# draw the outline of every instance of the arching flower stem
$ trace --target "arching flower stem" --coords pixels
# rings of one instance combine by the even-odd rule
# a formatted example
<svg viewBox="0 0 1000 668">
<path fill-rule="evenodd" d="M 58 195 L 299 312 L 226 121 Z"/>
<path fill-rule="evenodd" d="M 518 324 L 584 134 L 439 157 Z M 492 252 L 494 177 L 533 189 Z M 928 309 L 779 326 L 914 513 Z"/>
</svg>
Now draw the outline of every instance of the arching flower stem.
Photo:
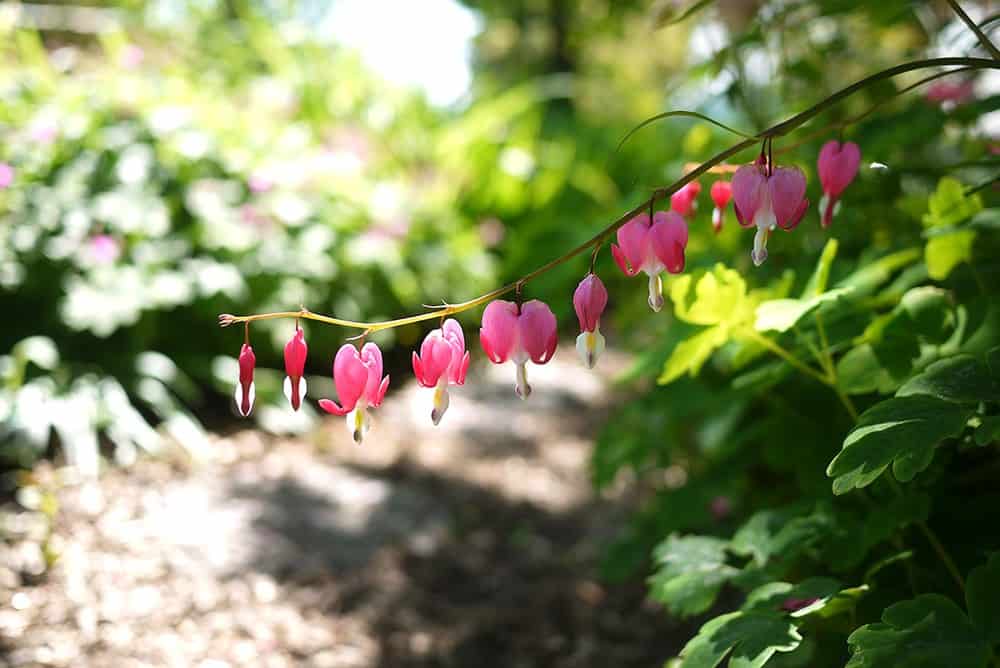
<svg viewBox="0 0 1000 668">
<path fill-rule="evenodd" d="M 223 326 L 260 320 L 298 318 L 349 328 L 364 330 L 370 333 L 450 316 L 476 308 L 512 292 L 518 287 L 585 252 L 599 247 L 622 226 L 638 215 L 646 211 L 658 200 L 668 198 L 682 187 L 698 178 L 716 166 L 762 142 L 786 135 L 841 101 L 872 84 L 913 71 L 939 67 L 964 67 L 970 69 L 1000 69 L 1000 61 L 982 58 L 960 57 L 945 57 L 919 60 L 903 63 L 868 76 L 836 92 L 809 108 L 769 128 L 722 151 L 685 174 L 669 186 L 658 189 L 650 197 L 622 215 L 592 238 L 513 282 L 468 301 L 449 305 L 406 317 L 376 322 L 353 321 L 314 313 L 303 307 L 299 310 L 247 315 L 221 314 L 218 323 Z"/>
</svg>

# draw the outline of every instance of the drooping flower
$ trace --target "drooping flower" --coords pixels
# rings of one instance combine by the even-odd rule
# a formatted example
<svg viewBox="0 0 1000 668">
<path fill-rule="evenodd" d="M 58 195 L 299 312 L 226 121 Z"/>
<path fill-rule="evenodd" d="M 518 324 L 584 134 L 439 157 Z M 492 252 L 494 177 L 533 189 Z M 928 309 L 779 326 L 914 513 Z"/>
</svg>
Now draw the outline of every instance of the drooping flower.
<svg viewBox="0 0 1000 668">
<path fill-rule="evenodd" d="M 777 226 L 789 232 L 799 223 L 808 207 L 808 200 L 805 196 L 806 184 L 805 176 L 799 168 L 770 168 L 762 159 L 754 163 L 740 167 L 732 178 L 732 190 L 735 214 L 739 223 L 745 227 L 755 226 L 756 230 L 751 257 L 755 265 L 760 266 L 768 257 L 766 245 L 769 235 Z"/>
<path fill-rule="evenodd" d="M 594 274 L 590 272 L 579 284 L 574 292 L 573 299 L 574 308 L 579 321 L 581 332 L 576 341 L 576 349 L 581 359 L 588 368 L 593 368 L 599 355 L 603 352 L 605 345 L 605 339 L 599 330 L 600 318 L 607 304 L 608 294 L 603 282 Z"/>
<path fill-rule="evenodd" d="M 522 305 L 502 300 L 495 300 L 488 305 L 484 311 L 480 333 L 481 344 L 491 362 L 498 364 L 511 360 L 517 366 L 515 392 L 524 400 L 532 393 L 526 374 L 526 364 L 529 359 L 536 364 L 545 364 L 552 358 L 558 343 L 556 318 L 548 306 L 541 301 L 532 300 Z"/>
<path fill-rule="evenodd" d="M 12 166 L 4 162 L 0 162 L 0 189 L 7 189 L 14 181 L 15 172 Z"/>
<path fill-rule="evenodd" d="M 304 331 L 297 327 L 295 333 L 285 346 L 284 355 L 286 374 L 283 387 L 285 394 L 294 410 L 299 410 L 302 401 L 306 395 L 306 382 L 304 378 L 304 368 L 308 349 L 304 339 Z"/>
<path fill-rule="evenodd" d="M 818 159 L 818 172 L 823 190 L 823 196 L 820 201 L 819 207 L 821 219 L 821 223 L 824 228 L 829 226 L 835 213 L 839 210 L 839 197 L 857 174 L 861 157 L 860 150 L 857 144 L 853 142 L 846 142 L 842 144 L 832 139 L 822 146 Z"/>
<path fill-rule="evenodd" d="M 470 362 L 470 353 L 466 350 L 463 330 L 455 319 L 447 319 L 439 329 L 432 330 L 425 338 L 421 346 L 419 356 L 415 350 L 412 355 L 412 361 L 415 374 L 421 386 L 435 388 L 433 408 L 430 416 L 434 424 L 438 425 L 449 405 L 449 397 L 447 389 L 449 384 L 463 385 Z"/>
<path fill-rule="evenodd" d="M 714 182 L 710 190 L 710 195 L 715 205 L 712 216 L 713 231 L 718 234 L 722 228 L 724 212 L 732 196 L 732 186 L 730 182 L 722 180 Z"/>
<path fill-rule="evenodd" d="M 680 273 L 684 268 L 685 260 L 684 253 L 688 239 L 687 225 L 682 216 L 675 211 L 665 212 L 656 212 L 651 225 L 649 214 L 640 214 L 621 227 L 617 233 L 618 244 L 611 246 L 612 254 L 619 268 L 628 276 L 634 276 L 642 270 L 649 278 L 649 295 L 648 302 L 652 310 L 657 312 L 663 307 L 662 285 L 660 274 L 664 269 L 671 273 Z"/>
<path fill-rule="evenodd" d="M 318 403 L 323 410 L 334 415 L 345 416 L 348 430 L 356 443 L 361 443 L 370 428 L 370 418 L 367 411 L 367 407 L 378 407 L 382 402 L 390 382 L 389 376 L 382 377 L 383 365 L 382 353 L 376 343 L 369 342 L 364 345 L 360 352 L 353 344 L 344 344 L 337 352 L 333 366 L 333 377 L 340 404 L 328 399 L 321 399 Z"/>
<path fill-rule="evenodd" d="M 239 414 L 243 417 L 249 416 L 255 400 L 255 387 L 253 379 L 256 359 L 252 347 L 247 343 L 243 343 L 238 360 L 239 366 L 239 379 L 234 396 Z"/>
<path fill-rule="evenodd" d="M 686 184 L 671 196 L 671 209 L 675 211 L 683 216 L 687 217 L 693 214 L 697 208 L 696 198 L 701 192 L 701 184 L 695 180 Z"/>
</svg>

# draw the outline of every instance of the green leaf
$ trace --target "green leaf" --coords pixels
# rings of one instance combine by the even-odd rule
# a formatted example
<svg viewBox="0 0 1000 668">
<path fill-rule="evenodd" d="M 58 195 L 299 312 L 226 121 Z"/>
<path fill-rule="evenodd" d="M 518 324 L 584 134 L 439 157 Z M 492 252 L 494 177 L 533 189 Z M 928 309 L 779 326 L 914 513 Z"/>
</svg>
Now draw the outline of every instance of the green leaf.
<svg viewBox="0 0 1000 668">
<path fill-rule="evenodd" d="M 659 569 L 650 577 L 651 597 L 665 604 L 675 614 L 686 616 L 702 613 L 713 604 L 723 584 L 738 574 L 739 570 L 725 563 L 727 541 L 707 536 L 683 536 L 671 535 L 655 549 L 654 557 Z"/>
<path fill-rule="evenodd" d="M 972 570 L 966 581 L 966 600 L 970 618 L 979 629 L 990 644 L 1000 644 L 1000 552 L 993 554 L 988 563 Z"/>
<path fill-rule="evenodd" d="M 962 610 L 950 600 L 938 594 L 924 594 L 914 599 L 894 604 L 884 611 L 881 622 L 862 626 L 847 638 L 852 654 L 846 668 L 939 668 L 945 666 L 952 668 L 982 668 L 989 658 L 989 649 Z"/>
<path fill-rule="evenodd" d="M 664 3 L 654 18 L 658 28 L 672 25 L 682 22 L 712 3 L 715 0 L 699 0 L 689 5 L 683 12 L 673 3 Z"/>
<path fill-rule="evenodd" d="M 834 238 L 830 238 L 825 245 L 818 261 L 817 266 L 807 283 L 805 288 L 801 296 L 802 299 L 808 299 L 823 294 L 826 290 L 832 265 L 838 250 L 838 241 Z"/>
<path fill-rule="evenodd" d="M 674 304 L 675 314 L 680 320 L 698 325 L 734 324 L 748 320 L 747 288 L 744 280 L 737 271 L 729 269 L 720 263 L 700 277 L 692 290 L 693 277 L 688 274 L 682 275 L 673 281 L 670 288 L 670 297 Z"/>
<path fill-rule="evenodd" d="M 853 296 L 857 298 L 869 295 L 879 286 L 888 280 L 898 270 L 918 260 L 922 256 L 919 248 L 911 248 L 895 252 L 871 262 L 866 262 L 856 271 L 839 283 L 837 287 L 852 287 L 855 291 Z"/>
<path fill-rule="evenodd" d="M 701 368 L 715 350 L 726 343 L 730 337 L 727 329 L 721 326 L 715 326 L 704 330 L 679 343 L 664 364 L 663 370 L 657 381 L 661 385 L 668 384 L 686 373 L 693 377 L 697 376 Z"/>
<path fill-rule="evenodd" d="M 928 201 L 928 211 L 923 218 L 924 225 L 929 228 L 954 226 L 972 217 L 983 209 L 982 198 L 977 194 L 967 197 L 964 185 L 959 181 L 951 177 L 943 177 L 939 182 L 936 190 L 930 197 Z"/>
<path fill-rule="evenodd" d="M 984 446 L 989 444 L 996 440 L 1000 439 L 1000 416 L 985 416 L 981 418 L 981 423 L 977 428 L 974 435 L 975 441 L 977 445 Z"/>
<path fill-rule="evenodd" d="M 828 465 L 827 476 L 834 478 L 833 487 L 834 494 L 843 494 L 855 488 L 862 488 L 875 481 L 891 463 L 896 479 L 906 483 L 931 463 L 934 449 L 941 440 L 959 434 L 972 412 L 960 405 L 925 395 L 892 398 L 875 405 L 860 416 L 857 427 L 848 434 L 841 451 Z"/>
<path fill-rule="evenodd" d="M 900 397 L 919 394 L 932 396 L 948 401 L 962 403 L 977 403 L 981 401 L 1000 401 L 1000 388 L 991 376 L 990 371 L 984 363 L 974 356 L 962 354 L 940 360 L 930 365 L 921 373 L 903 385 L 895 395 Z"/>
<path fill-rule="evenodd" d="M 756 513 L 734 534 L 730 547 L 734 553 L 751 557 L 756 564 L 763 566 L 773 558 L 790 559 L 805 550 L 829 530 L 831 519 L 829 514 L 821 507 L 809 512 L 804 512 L 804 507 L 800 504 L 789 508 L 766 509 Z"/>
<path fill-rule="evenodd" d="M 760 668 L 777 652 L 790 652 L 798 647 L 802 639 L 795 626 L 787 617 L 778 614 L 747 611 L 740 611 L 719 616 L 704 624 L 697 635 L 688 642 L 681 653 L 681 668 L 716 668 L 728 657 L 728 668 Z"/>
<path fill-rule="evenodd" d="M 929 275 L 932 279 L 940 281 L 946 279 L 957 265 L 963 262 L 968 262 L 972 256 L 972 250 L 976 235 L 975 230 L 960 230 L 955 232 L 930 238 L 925 247 L 925 261 Z"/>
<path fill-rule="evenodd" d="M 899 306 L 893 311 L 900 317 L 905 316 L 906 326 L 911 328 L 917 334 L 933 342 L 944 342 L 956 326 L 956 317 L 949 293 L 941 288 L 930 286 L 921 286 L 907 291 L 901 298 Z"/>
<path fill-rule="evenodd" d="M 833 301 L 850 292 L 851 288 L 839 288 L 807 299 L 783 299 L 767 301 L 759 305 L 756 311 L 755 328 L 759 331 L 775 331 L 784 332 L 789 330 L 803 318 L 825 302 Z"/>
<path fill-rule="evenodd" d="M 837 363 L 837 372 L 838 386 L 845 392 L 849 394 L 863 394 L 875 391 L 882 393 L 888 393 L 898 387 L 899 383 L 887 369 L 882 365 L 871 344 L 866 343 L 849 350 Z"/>
</svg>

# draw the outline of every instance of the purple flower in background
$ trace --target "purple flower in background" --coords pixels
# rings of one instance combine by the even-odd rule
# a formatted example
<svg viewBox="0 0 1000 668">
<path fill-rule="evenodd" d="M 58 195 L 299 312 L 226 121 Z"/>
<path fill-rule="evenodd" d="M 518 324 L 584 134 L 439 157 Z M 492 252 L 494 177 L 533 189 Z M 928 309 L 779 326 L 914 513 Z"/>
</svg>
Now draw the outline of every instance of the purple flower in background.
<svg viewBox="0 0 1000 668">
<path fill-rule="evenodd" d="M 7 189 L 13 182 L 15 173 L 13 167 L 6 163 L 0 161 L 0 189 Z"/>
<path fill-rule="evenodd" d="M 115 262 L 121 254 L 121 248 L 119 242 L 112 236 L 105 234 L 94 235 L 90 240 L 90 256 L 97 264 L 109 264 Z"/>
<path fill-rule="evenodd" d="M 788 612 L 795 612 L 811 605 L 820 599 L 813 597 L 808 597 L 806 598 L 787 598 L 781 605 L 781 610 Z"/>
<path fill-rule="evenodd" d="M 722 521 L 728 518 L 732 512 L 732 503 L 728 496 L 721 495 L 713 498 L 709 505 L 710 512 L 716 521 Z"/>
</svg>

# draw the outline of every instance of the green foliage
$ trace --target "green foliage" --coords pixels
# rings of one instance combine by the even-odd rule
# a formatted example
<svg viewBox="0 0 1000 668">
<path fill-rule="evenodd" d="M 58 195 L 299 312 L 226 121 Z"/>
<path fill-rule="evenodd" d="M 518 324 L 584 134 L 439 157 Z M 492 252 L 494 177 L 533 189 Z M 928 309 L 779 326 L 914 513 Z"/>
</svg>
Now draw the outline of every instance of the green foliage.
<svg viewBox="0 0 1000 668">
<path fill-rule="evenodd" d="M 703 536 L 692 536 L 682 537 L 671 535 L 654 551 L 654 559 L 658 566 L 657 572 L 650 580 L 651 596 L 665 603 L 676 614 L 686 616 L 702 613 L 712 605 L 722 586 L 739 573 L 738 569 L 726 564 L 727 541 Z"/>
<path fill-rule="evenodd" d="M 740 611 L 719 616 L 706 623 L 699 632 L 683 649 L 681 655 L 683 668 L 713 668 L 723 663 L 730 668 L 760 668 L 777 652 L 789 652 L 798 647 L 802 639 L 794 624 L 782 615 Z"/>
<path fill-rule="evenodd" d="M 853 632 L 848 639 L 853 654 L 847 668 L 889 668 L 903 665 L 918 668 L 926 667 L 951 666 L 958 668 L 979 668 L 986 665 L 990 652 L 988 646 L 963 611 L 950 600 L 937 594 L 924 594 L 914 599 L 893 604 L 884 611 L 881 622 L 865 625 Z"/>
</svg>

